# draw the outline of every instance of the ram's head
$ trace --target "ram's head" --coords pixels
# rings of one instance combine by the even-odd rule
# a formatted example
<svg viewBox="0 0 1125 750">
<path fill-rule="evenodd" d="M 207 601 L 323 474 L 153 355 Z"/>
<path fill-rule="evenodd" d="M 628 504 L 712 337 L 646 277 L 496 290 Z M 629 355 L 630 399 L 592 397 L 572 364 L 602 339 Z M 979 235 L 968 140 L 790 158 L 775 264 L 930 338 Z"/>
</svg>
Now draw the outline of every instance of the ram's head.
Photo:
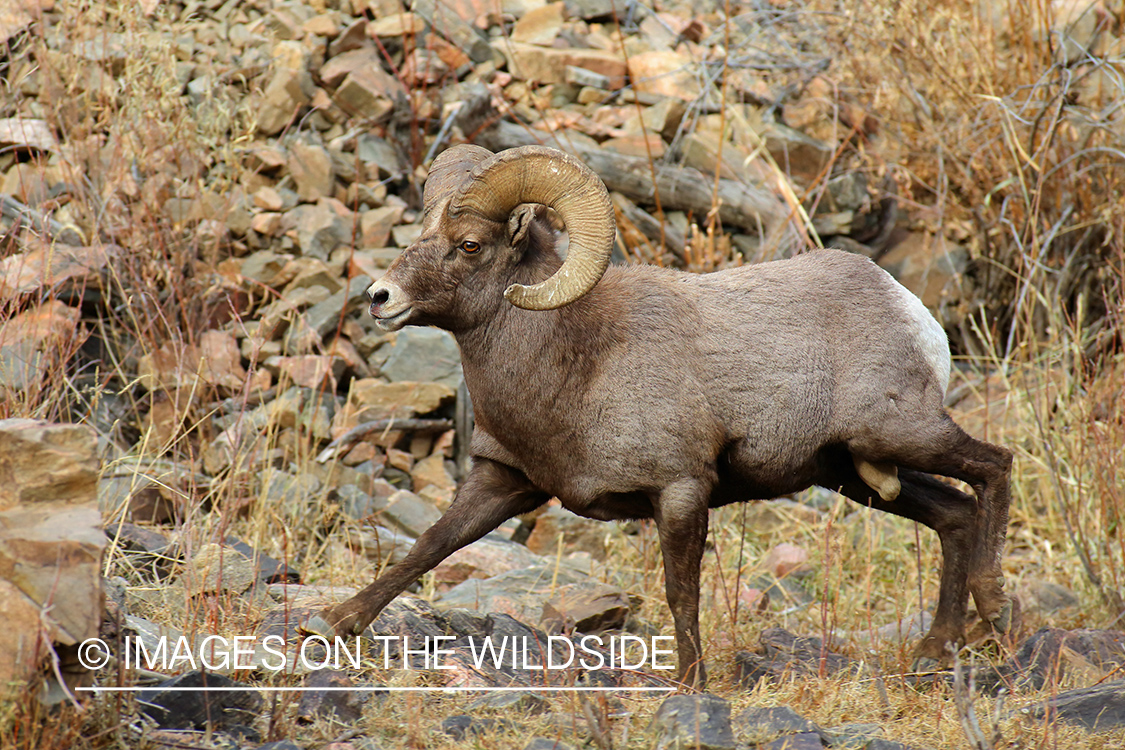
<svg viewBox="0 0 1125 750">
<path fill-rule="evenodd" d="M 424 191 L 423 231 L 418 241 L 402 253 L 382 278 L 369 286 L 370 312 L 384 330 L 397 330 L 407 324 L 435 325 L 452 330 L 474 326 L 493 316 L 504 299 L 521 309 L 548 310 L 567 305 L 589 292 L 600 279 L 608 263 L 616 231 L 613 210 L 603 183 L 586 165 L 566 153 L 542 146 L 526 146 L 494 154 L 478 146 L 462 145 L 448 149 L 433 162 Z M 571 240 L 565 261 L 547 278 L 543 278 L 544 253 L 554 253 L 551 237 L 538 217 L 539 205 L 554 208 L 567 228 Z"/>
</svg>

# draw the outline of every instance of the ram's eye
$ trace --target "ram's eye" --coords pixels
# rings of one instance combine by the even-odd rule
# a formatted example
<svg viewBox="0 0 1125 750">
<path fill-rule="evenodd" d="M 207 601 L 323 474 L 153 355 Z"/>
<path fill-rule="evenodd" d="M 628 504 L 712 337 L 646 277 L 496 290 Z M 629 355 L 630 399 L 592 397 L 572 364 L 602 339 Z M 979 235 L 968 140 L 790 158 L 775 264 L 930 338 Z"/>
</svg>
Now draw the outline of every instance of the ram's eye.
<svg viewBox="0 0 1125 750">
<path fill-rule="evenodd" d="M 475 254 L 481 249 L 481 245 L 477 242 L 469 240 L 465 240 L 459 245 L 460 250 L 466 254 Z"/>
</svg>

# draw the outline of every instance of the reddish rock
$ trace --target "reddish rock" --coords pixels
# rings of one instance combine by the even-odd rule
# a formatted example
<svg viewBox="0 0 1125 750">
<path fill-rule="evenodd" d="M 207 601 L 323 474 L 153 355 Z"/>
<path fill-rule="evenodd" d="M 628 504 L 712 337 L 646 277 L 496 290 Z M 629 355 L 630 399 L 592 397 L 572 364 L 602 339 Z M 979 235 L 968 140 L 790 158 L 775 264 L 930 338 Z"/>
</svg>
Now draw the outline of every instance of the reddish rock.
<svg viewBox="0 0 1125 750">
<path fill-rule="evenodd" d="M 320 198 L 333 195 L 335 186 L 335 176 L 332 159 L 327 150 L 319 145 L 295 142 L 290 145 L 288 163 L 289 173 L 296 184 L 298 195 L 302 201 L 313 202 Z"/>
<path fill-rule="evenodd" d="M 387 247 L 390 241 L 391 231 L 401 220 L 405 209 L 400 206 L 385 206 L 363 212 L 360 218 L 361 242 L 361 248 L 378 248 Z"/>
<path fill-rule="evenodd" d="M 558 35 L 562 27 L 564 16 L 564 2 L 549 3 L 542 7 L 529 10 L 517 21 L 512 30 L 511 39 L 514 42 L 532 44 L 549 47 Z"/>
<path fill-rule="evenodd" d="M 604 523 L 580 517 L 561 507 L 551 505 L 536 518 L 534 528 L 526 543 L 528 548 L 540 555 L 555 556 L 560 549 L 564 552 L 583 551 L 590 553 L 595 559 L 605 560 L 606 554 L 605 538 L 609 527 Z"/>
<path fill-rule="evenodd" d="M 283 130 L 294 118 L 300 109 L 311 101 L 316 88 L 306 70 L 283 67 L 276 70 L 261 95 L 260 103 L 255 109 L 259 131 L 266 135 L 275 135 Z"/>
<path fill-rule="evenodd" d="M 79 325 L 80 311 L 57 300 L 52 300 L 0 323 L 0 396 L 5 389 L 21 390 L 41 381 L 55 365 L 58 358 L 69 355 L 68 351 L 77 346 L 83 333 Z"/>
<path fill-rule="evenodd" d="M 60 284 L 67 281 L 86 286 L 100 286 L 100 273 L 121 253 L 121 248 L 115 245 L 94 245 L 86 247 L 75 247 L 57 243 L 51 245 L 37 244 L 24 252 L 14 254 L 0 261 L 0 300 Z"/>
<path fill-rule="evenodd" d="M 324 84 L 330 87 L 338 86 L 352 71 L 365 67 L 380 65 L 380 59 L 378 51 L 370 47 L 364 47 L 342 53 L 325 62 L 319 71 L 319 75 Z"/>
<path fill-rule="evenodd" d="M 361 17 L 349 24 L 329 45 L 329 58 L 335 58 L 343 53 L 368 46 L 367 35 L 367 29 L 368 21 Z"/>
<path fill-rule="evenodd" d="M 424 31 L 424 22 L 422 18 L 414 13 L 404 12 L 376 19 L 369 23 L 366 31 L 367 35 L 373 38 L 380 37 L 395 37 L 420 34 Z"/>
<path fill-rule="evenodd" d="M 380 414 L 385 417 L 396 416 L 403 418 L 430 413 L 455 395 L 453 390 L 447 386 L 436 383 L 425 383 L 405 382 L 387 383 L 374 379 L 353 380 L 348 403 L 371 415 Z M 370 416 L 371 420 L 382 417 Z"/>
<path fill-rule="evenodd" d="M 968 252 L 961 246 L 948 240 L 944 236 L 920 232 L 910 232 L 879 259 L 879 265 L 886 269 L 901 283 L 917 295 L 930 309 L 936 309 L 948 293 L 951 293 L 968 260 Z"/>
<path fill-rule="evenodd" d="M 279 235 L 282 227 L 282 214 L 274 212 L 266 212 L 255 215 L 251 220 L 251 229 L 257 233 L 266 236 L 274 236 Z"/>
<path fill-rule="evenodd" d="M 345 362 L 338 357 L 325 355 L 299 355 L 295 356 L 272 357 L 265 363 L 269 367 L 277 367 L 279 382 L 286 382 L 303 387 L 315 389 L 328 388 L 330 392 L 335 390 L 337 384 L 344 374 Z"/>
<path fill-rule="evenodd" d="M 456 482 L 446 469 L 444 456 L 440 454 L 434 454 L 417 462 L 411 470 L 411 475 L 413 482 L 413 489 L 417 493 L 430 486 L 434 486 L 439 489 L 452 491 L 456 489 Z"/>
<path fill-rule="evenodd" d="M 58 143 L 53 131 L 49 124 L 46 120 L 16 117 L 0 119 L 0 147 L 13 146 L 20 148 L 28 147 L 46 151 L 53 151 L 58 149 Z"/>
<path fill-rule="evenodd" d="M 662 137 L 655 133 L 649 133 L 644 136 L 627 136 L 609 139 L 603 143 L 602 147 L 618 154 L 657 159 L 663 157 L 666 151 L 666 145 Z"/>
<path fill-rule="evenodd" d="M 693 101 L 699 98 L 701 92 L 698 81 L 692 69 L 694 64 L 691 57 L 677 52 L 665 51 L 648 51 L 629 57 L 628 72 L 637 93 L 673 97 L 686 101 Z"/>
<path fill-rule="evenodd" d="M 590 633 L 622 628 L 631 607 L 628 598 L 619 588 L 607 584 L 591 582 L 562 586 L 544 603 L 541 624 L 547 632 L 572 632 Z"/>
<path fill-rule="evenodd" d="M 238 344 L 231 334 L 220 331 L 208 331 L 201 336 L 199 345 L 169 343 L 160 349 L 142 356 L 138 363 L 138 375 L 142 384 L 150 390 L 185 388 L 197 387 L 202 384 L 212 385 L 228 391 L 239 390 L 245 383 L 248 374 L 241 365 L 241 356 Z"/>
<path fill-rule="evenodd" d="M 341 108 L 353 116 L 376 120 L 386 117 L 394 110 L 396 103 L 405 101 L 407 93 L 399 81 L 376 65 L 368 65 L 357 68 L 348 74 L 335 93 L 334 99 Z"/>
<path fill-rule="evenodd" d="M 583 68 L 607 77 L 611 88 L 616 89 L 625 84 L 626 66 L 622 57 L 614 53 L 590 49 L 559 49 L 512 42 L 496 46 L 508 58 L 508 70 L 518 79 L 543 83 L 565 83 L 567 66 Z"/>
<path fill-rule="evenodd" d="M 22 686 L 59 645 L 73 647 L 98 633 L 102 613 L 101 558 L 106 540 L 96 502 L 99 467 L 96 436 L 92 428 L 26 419 L 0 420 L 0 621 L 4 622 L 0 634 L 0 701 L 5 697 L 10 686 Z M 61 658 L 62 677 L 73 687 L 85 674 L 71 658 Z"/>
<path fill-rule="evenodd" d="M 434 578 L 438 591 L 444 591 L 470 578 L 485 579 L 502 573 L 527 567 L 539 561 L 538 557 L 522 546 L 511 542 L 485 538 L 465 547 L 448 557 L 434 569 Z"/>
<path fill-rule="evenodd" d="M 792 574 L 797 575 L 810 573 L 811 569 L 808 564 L 809 554 L 805 548 L 790 543 L 784 542 L 773 547 L 762 561 L 762 566 L 778 579 Z"/>
</svg>

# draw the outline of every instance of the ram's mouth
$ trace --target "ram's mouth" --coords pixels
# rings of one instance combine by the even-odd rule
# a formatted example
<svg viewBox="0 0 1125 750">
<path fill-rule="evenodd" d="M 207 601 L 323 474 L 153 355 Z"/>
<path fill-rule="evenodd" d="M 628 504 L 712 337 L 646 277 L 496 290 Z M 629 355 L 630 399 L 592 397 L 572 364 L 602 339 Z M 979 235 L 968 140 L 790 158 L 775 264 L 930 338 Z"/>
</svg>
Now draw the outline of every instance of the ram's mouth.
<svg viewBox="0 0 1125 750">
<path fill-rule="evenodd" d="M 376 323 L 382 330 L 389 332 L 397 331 L 406 325 L 407 320 L 413 311 L 413 307 L 409 306 L 396 313 L 387 316 L 385 309 L 381 314 L 372 313 Z"/>
</svg>

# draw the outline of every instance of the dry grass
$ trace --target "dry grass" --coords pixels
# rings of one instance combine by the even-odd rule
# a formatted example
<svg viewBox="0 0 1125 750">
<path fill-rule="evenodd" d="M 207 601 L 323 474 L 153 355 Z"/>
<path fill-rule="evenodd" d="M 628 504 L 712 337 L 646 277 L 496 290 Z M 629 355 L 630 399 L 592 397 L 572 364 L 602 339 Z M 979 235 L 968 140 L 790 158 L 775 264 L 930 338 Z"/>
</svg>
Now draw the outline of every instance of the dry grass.
<svg viewBox="0 0 1125 750">
<path fill-rule="evenodd" d="M 1048 5 L 1013 1 L 988 12 L 956 2 L 836 4 L 813 1 L 767 16 L 774 23 L 805 22 L 834 61 L 829 73 L 836 96 L 820 135 L 839 146 L 832 170 L 859 169 L 892 178 L 915 225 L 963 244 L 972 257 L 959 294 L 948 296 L 940 313 L 962 358 L 966 397 L 956 409 L 977 434 L 1016 450 L 1010 543 L 1005 565 L 1012 588 L 1033 579 L 1058 582 L 1079 592 L 1079 610 L 1050 620 L 1030 618 L 1028 626 L 1120 627 L 1125 579 L 1125 490 L 1117 467 L 1125 465 L 1125 366 L 1121 331 L 1125 316 L 1125 51 L 1094 45 L 1095 58 L 1079 65 L 1054 34 Z M 337 516 L 323 494 L 313 502 L 276 507 L 265 503 L 262 475 L 252 457 L 279 449 L 298 474 L 323 476 L 309 430 L 273 427 L 214 478 L 199 473 L 201 445 L 215 436 L 209 426 L 220 398 L 250 398 L 252 371 L 242 388 L 159 389 L 138 398 L 138 361 L 163 350 L 176 362 L 211 327 L 249 325 L 278 290 L 239 287 L 223 274 L 223 261 L 237 250 L 207 223 L 169 219 L 164 207 L 170 198 L 207 201 L 220 223 L 231 209 L 254 124 L 239 83 L 217 88 L 213 97 L 195 105 L 179 94 L 174 45 L 128 3 L 73 2 L 61 16 L 71 48 L 53 48 L 39 30 L 16 42 L 5 62 L 0 118 L 15 115 L 21 80 L 34 60 L 43 115 L 69 145 L 62 158 L 36 167 L 63 170 L 72 189 L 55 218 L 89 241 L 99 238 L 122 247 L 96 302 L 83 307 L 82 334 L 57 337 L 44 354 L 53 364 L 42 381 L 0 403 L 0 415 L 88 421 L 97 409 L 119 415 L 118 435 L 136 447 L 108 469 L 163 465 L 159 480 L 181 508 L 179 542 L 188 553 L 218 533 L 235 533 L 254 547 L 297 565 L 309 582 L 363 585 L 371 575 L 346 541 L 358 530 Z M 706 557 L 704 638 L 715 676 L 711 689 L 736 705 L 789 705 L 824 727 L 852 721 L 882 724 L 893 740 L 936 747 L 964 747 L 966 736 L 951 689 L 908 685 L 910 655 L 894 643 L 850 655 L 867 661 L 867 677 L 802 679 L 747 689 L 734 685 L 728 666 L 735 651 L 752 645 L 766 626 L 824 636 L 909 617 L 935 600 L 940 557 L 934 536 L 898 519 L 854 512 L 837 499 L 820 516 L 765 535 L 744 524 L 744 509 L 726 508 L 713 514 L 711 553 Z M 0 716 L 3 747 L 113 747 L 133 743 L 109 699 L 47 717 L 27 700 Z M 808 606 L 752 612 L 737 597 L 770 547 L 782 539 L 810 550 L 817 601 Z M 357 726 L 392 746 L 462 747 L 430 731 L 441 718 L 465 710 L 472 698 L 387 698 Z M 644 598 L 637 618 L 670 633 L 655 535 L 644 525 L 639 535 L 611 532 L 614 579 Z M 613 707 L 583 704 L 575 697 L 555 700 L 556 712 L 603 715 L 614 747 L 648 746 L 656 699 L 622 699 L 626 719 Z M 1061 725 L 1002 718 L 1000 747 L 1119 747 L 1122 732 L 1093 735 Z M 235 632 L 256 617 L 254 609 L 199 608 L 180 591 L 178 605 L 156 598 L 144 614 L 185 627 Z M 698 270 L 742 262 L 725 233 L 712 222 L 694 227 L 685 263 Z M 297 727 L 292 703 L 274 707 L 273 738 L 300 733 L 305 743 L 330 742 L 349 730 L 327 722 Z M 74 50 L 85 43 L 120 48 L 110 61 L 121 85 L 108 88 Z M 46 287 L 31 295 L 0 301 L 0 324 L 71 293 Z M 143 579 L 115 547 L 106 560 L 106 573 L 123 576 L 140 591 Z M 791 49 L 794 67 L 772 75 L 792 77 L 799 90 L 821 71 L 803 68 L 810 61 Z M 499 732 L 474 740 L 479 747 L 522 748 L 524 734 Z M 1122 4 L 1107 4 L 1105 39 L 1124 35 Z M 160 431 L 142 418 L 160 405 L 176 429 Z M 1009 698 L 1007 708 L 1033 703 L 1067 684 Z M 572 741 L 571 733 L 529 717 L 531 731 Z M 809 207 L 825 189 L 826 172 L 800 196 Z M 987 730 L 994 702 L 978 697 L 974 709 Z M 745 69 L 742 59 L 713 70 L 721 79 Z M 875 119 L 877 127 L 865 133 L 858 113 Z M 736 123 L 719 121 L 718 132 L 737 134 Z"/>
</svg>

